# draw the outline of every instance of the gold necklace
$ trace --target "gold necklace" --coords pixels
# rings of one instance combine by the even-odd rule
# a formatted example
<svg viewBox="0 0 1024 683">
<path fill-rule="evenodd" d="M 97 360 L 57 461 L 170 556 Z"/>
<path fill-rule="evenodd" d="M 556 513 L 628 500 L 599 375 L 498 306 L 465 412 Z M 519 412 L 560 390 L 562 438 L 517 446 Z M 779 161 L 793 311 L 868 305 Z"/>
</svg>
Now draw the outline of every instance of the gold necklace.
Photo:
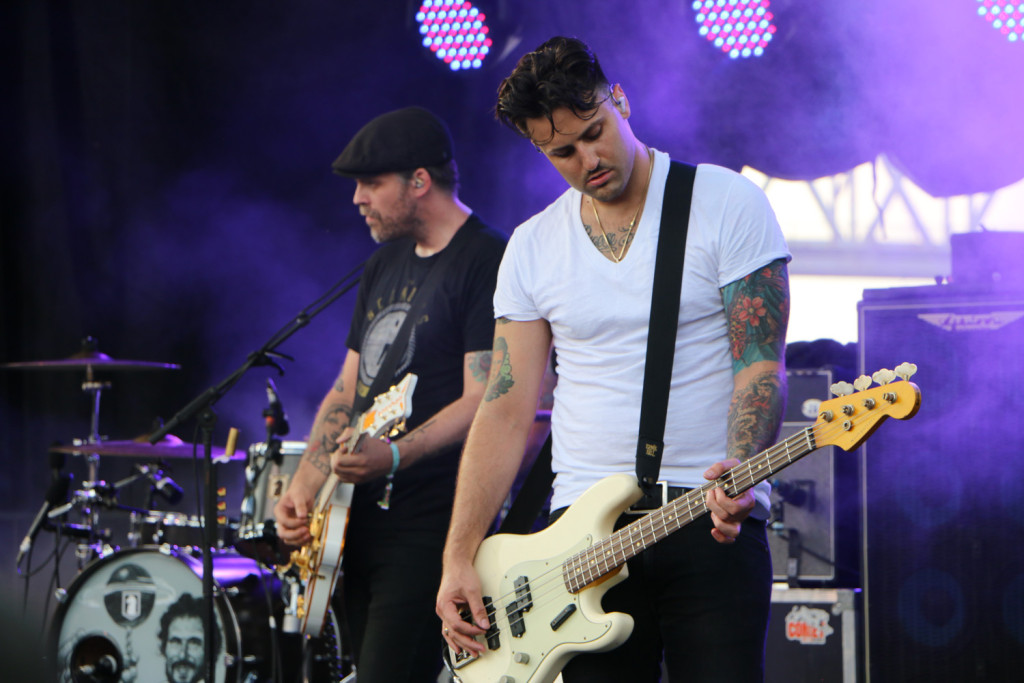
<svg viewBox="0 0 1024 683">
<path fill-rule="evenodd" d="M 628 226 L 628 228 L 618 255 L 616 255 L 608 235 L 603 226 L 594 199 L 590 198 L 592 209 L 602 234 L 609 249 L 610 254 L 616 263 L 620 263 L 635 227 L 636 222 L 639 215 L 645 204 L 647 192 L 653 172 L 653 164 L 654 156 L 652 148 L 646 147 L 649 159 L 649 173 L 645 185 L 642 198 Z"/>
</svg>

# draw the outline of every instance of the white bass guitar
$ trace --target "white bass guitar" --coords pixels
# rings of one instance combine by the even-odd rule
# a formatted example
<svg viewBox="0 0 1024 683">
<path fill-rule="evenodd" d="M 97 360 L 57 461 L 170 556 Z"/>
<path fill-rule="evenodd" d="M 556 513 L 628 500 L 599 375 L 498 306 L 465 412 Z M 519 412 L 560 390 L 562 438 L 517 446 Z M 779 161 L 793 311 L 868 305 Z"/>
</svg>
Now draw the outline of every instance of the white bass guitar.
<svg viewBox="0 0 1024 683">
<path fill-rule="evenodd" d="M 917 367 L 906 363 L 896 369 L 879 371 L 873 377 L 881 385 L 870 389 L 872 378 L 862 376 L 853 385 L 843 382 L 831 387 L 838 397 L 822 403 L 816 422 L 728 471 L 721 477 L 689 492 L 613 533 L 614 524 L 621 514 L 642 496 L 635 476 L 624 474 L 609 476 L 589 488 L 551 527 L 530 535 L 496 534 L 482 541 L 473 563 L 479 575 L 490 628 L 479 640 L 486 646 L 483 654 L 475 657 L 447 649 L 446 660 L 456 680 L 462 683 L 550 683 L 575 654 L 610 650 L 624 642 L 632 631 L 633 619 L 628 614 L 603 612 L 600 601 L 609 588 L 627 578 L 626 561 L 708 512 L 705 499 L 712 488 L 720 487 L 733 498 L 818 448 L 832 444 L 848 451 L 859 446 L 887 418 L 908 419 L 918 411 L 921 390 L 908 380 Z"/>
</svg>

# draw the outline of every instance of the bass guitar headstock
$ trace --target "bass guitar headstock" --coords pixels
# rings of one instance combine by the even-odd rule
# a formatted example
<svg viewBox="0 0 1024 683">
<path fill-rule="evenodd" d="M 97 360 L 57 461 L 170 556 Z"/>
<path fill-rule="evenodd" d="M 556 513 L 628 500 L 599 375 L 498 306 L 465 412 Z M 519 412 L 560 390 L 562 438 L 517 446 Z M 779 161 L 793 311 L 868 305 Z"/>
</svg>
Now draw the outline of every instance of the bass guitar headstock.
<svg viewBox="0 0 1024 683">
<path fill-rule="evenodd" d="M 876 372 L 870 377 L 861 376 L 851 384 L 847 382 L 834 383 L 829 389 L 838 397 L 822 403 L 813 429 L 815 440 L 818 446 L 834 445 L 848 451 L 856 448 L 875 431 L 885 418 L 908 419 L 915 415 L 920 405 L 920 388 L 908 379 L 916 373 L 917 365 L 904 362 L 893 370 L 883 369 Z"/>
</svg>

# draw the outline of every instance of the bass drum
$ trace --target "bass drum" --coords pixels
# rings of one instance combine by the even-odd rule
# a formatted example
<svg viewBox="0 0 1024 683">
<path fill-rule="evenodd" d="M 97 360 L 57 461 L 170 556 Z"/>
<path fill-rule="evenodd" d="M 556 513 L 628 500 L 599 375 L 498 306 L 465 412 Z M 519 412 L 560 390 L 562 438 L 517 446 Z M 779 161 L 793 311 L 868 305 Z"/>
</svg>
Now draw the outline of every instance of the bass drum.
<svg viewBox="0 0 1024 683">
<path fill-rule="evenodd" d="M 206 667 L 204 663 L 202 560 L 168 547 L 125 550 L 93 562 L 73 581 L 55 617 L 51 641 L 60 683 L 146 683 L 165 680 L 191 682 L 204 680 Z M 277 681 L 340 681 L 348 671 L 342 659 L 337 624 L 332 617 L 322 638 L 306 640 L 297 634 L 274 634 L 270 623 L 283 624 L 283 606 L 277 574 L 263 569 L 253 560 L 231 553 L 217 553 L 214 557 L 216 636 L 215 678 L 218 683 Z"/>
</svg>

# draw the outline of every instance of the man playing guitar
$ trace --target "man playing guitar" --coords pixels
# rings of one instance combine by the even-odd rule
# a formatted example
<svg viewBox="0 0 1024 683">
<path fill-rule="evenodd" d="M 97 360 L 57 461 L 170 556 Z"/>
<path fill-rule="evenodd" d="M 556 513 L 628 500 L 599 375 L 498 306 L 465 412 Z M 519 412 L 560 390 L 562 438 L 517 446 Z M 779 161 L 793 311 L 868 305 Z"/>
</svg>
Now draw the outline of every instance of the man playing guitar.
<svg viewBox="0 0 1024 683">
<path fill-rule="evenodd" d="M 355 484 L 344 545 L 343 580 L 344 610 L 359 683 L 423 682 L 437 678 L 441 646 L 432 605 L 440 577 L 440 554 L 450 514 L 460 447 L 485 388 L 493 332 L 492 293 L 505 238 L 484 225 L 459 199 L 452 141 L 445 123 L 424 108 L 412 107 L 383 114 L 362 127 L 332 166 L 337 174 L 356 179 L 353 200 L 381 248 L 366 263 L 346 343 L 348 348 L 341 371 L 318 410 L 298 469 L 275 510 L 279 538 L 296 547 L 310 542 L 308 519 L 318 492 L 332 470 L 341 481 Z M 385 390 L 408 372 L 418 376 L 408 434 L 391 442 L 366 437 L 349 450 L 343 443 L 352 431 L 348 423 L 374 399 L 368 392 L 428 273 L 458 238 L 459 258 L 441 263 L 440 279 L 418 313 L 406 348 L 400 350 L 393 377 L 385 379 Z"/>
</svg>

